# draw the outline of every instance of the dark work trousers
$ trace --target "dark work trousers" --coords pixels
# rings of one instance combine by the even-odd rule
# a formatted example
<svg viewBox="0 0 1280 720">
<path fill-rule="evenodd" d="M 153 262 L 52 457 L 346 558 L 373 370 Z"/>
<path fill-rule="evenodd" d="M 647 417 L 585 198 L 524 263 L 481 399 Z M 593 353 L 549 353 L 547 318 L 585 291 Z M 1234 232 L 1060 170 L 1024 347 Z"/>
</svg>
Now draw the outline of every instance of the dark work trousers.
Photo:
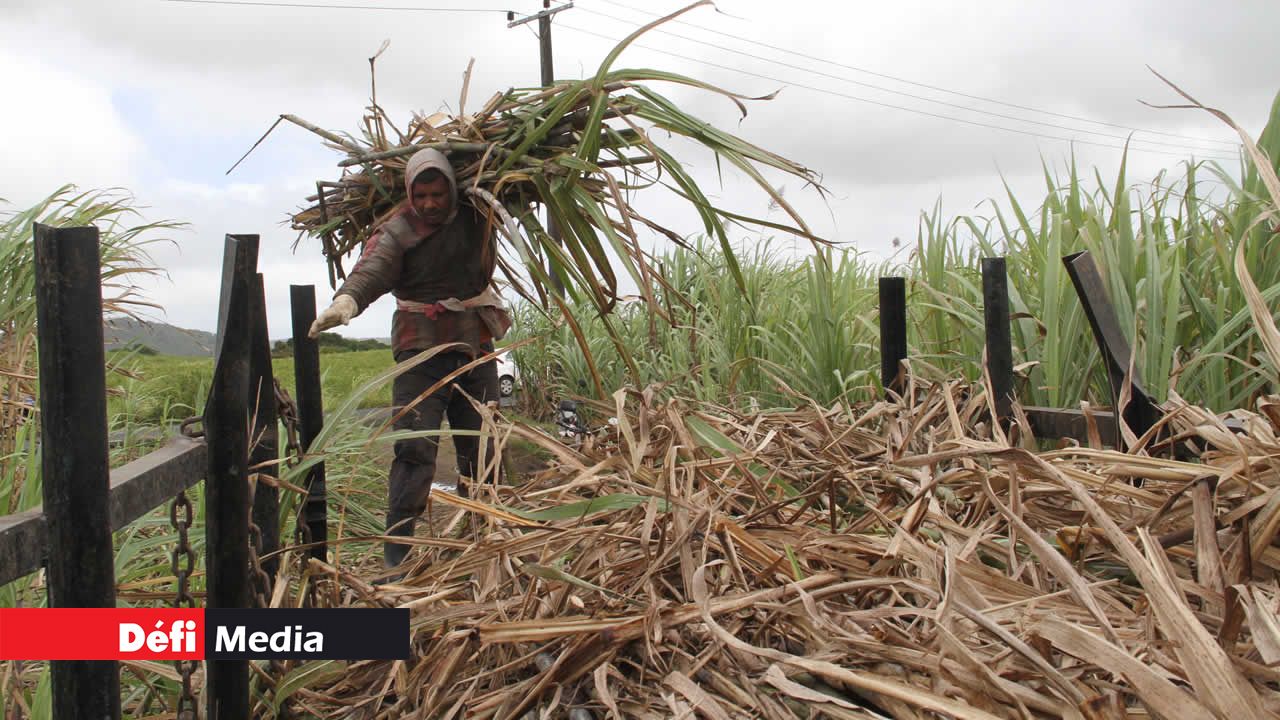
<svg viewBox="0 0 1280 720">
<path fill-rule="evenodd" d="M 390 535 L 413 536 L 417 518 L 425 509 L 435 471 L 438 443 L 436 436 L 396 441 L 394 448 L 394 457 L 389 476 L 387 527 Z M 496 363 L 488 362 L 461 375 L 419 403 L 394 424 L 397 430 L 438 430 L 446 415 L 453 430 L 480 430 L 482 422 L 480 415 L 459 389 L 481 402 L 497 401 L 499 397 Z M 395 378 L 393 384 L 393 404 L 398 412 L 443 378 L 472 360 L 465 352 L 445 352 L 430 358 Z M 479 439 L 476 435 L 453 435 L 459 476 L 458 493 L 466 497 L 468 482 L 477 482 Z M 384 547 L 384 560 L 387 567 L 400 565 L 411 546 L 388 542 Z M 402 362 L 417 353 L 413 351 L 402 351 L 396 354 L 396 362 Z M 492 442 L 486 457 L 492 462 Z"/>
</svg>

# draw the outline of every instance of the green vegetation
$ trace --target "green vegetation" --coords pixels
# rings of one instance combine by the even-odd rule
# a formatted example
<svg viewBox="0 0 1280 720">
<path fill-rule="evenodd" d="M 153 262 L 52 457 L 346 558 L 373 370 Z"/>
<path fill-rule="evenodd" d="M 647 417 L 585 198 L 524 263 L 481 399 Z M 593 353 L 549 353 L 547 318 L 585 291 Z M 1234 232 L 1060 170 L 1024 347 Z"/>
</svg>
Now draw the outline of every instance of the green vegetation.
<svg viewBox="0 0 1280 720">
<path fill-rule="evenodd" d="M 320 361 L 323 405 L 327 412 L 337 407 L 371 379 L 386 371 L 395 364 L 390 348 L 347 352 L 322 353 Z M 391 389 L 389 381 L 362 395 L 356 406 L 358 408 L 390 407 L 391 403 Z M 274 358 L 272 362 L 274 375 L 291 395 L 295 396 L 294 363 L 291 357 Z"/>
<path fill-rule="evenodd" d="M 946 221 L 938 209 L 922 216 L 916 243 L 906 258 L 876 263 L 852 250 L 832 250 L 800 260 L 786 260 L 765 240 L 738 256 L 743 292 L 723 256 L 710 244 L 668 252 L 653 263 L 665 269 L 667 286 L 653 288 L 669 324 L 638 303 L 621 307 L 608 320 L 634 360 L 634 371 L 614 346 L 608 328 L 586 301 L 571 307 L 590 355 L 583 353 L 570 325 L 527 306 L 519 309 L 513 338 L 538 338 L 515 354 L 526 388 L 599 397 L 590 378 L 595 368 L 605 388 L 658 384 L 669 392 L 744 406 L 796 403 L 793 391 L 825 404 L 838 399 L 865 400 L 879 395 L 877 276 L 895 274 L 908 276 L 908 335 L 913 371 L 926 378 L 979 378 L 983 339 L 980 257 L 1002 255 L 1008 258 L 1015 366 L 1020 366 L 1019 394 L 1024 403 L 1070 408 L 1082 400 L 1110 405 L 1098 351 L 1060 257 L 1088 249 L 1099 263 L 1121 322 L 1136 350 L 1136 364 L 1150 392 L 1163 400 L 1172 387 L 1184 399 L 1219 411 L 1248 406 L 1271 386 L 1277 371 L 1263 349 L 1234 266 L 1237 250 L 1270 307 L 1280 298 L 1280 263 L 1266 224 L 1254 222 L 1270 206 L 1256 167 L 1246 165 L 1243 184 L 1216 166 L 1187 163 L 1176 177 L 1162 174 L 1148 183 L 1132 184 L 1123 165 L 1114 181 L 1082 175 L 1073 164 L 1061 176 L 1045 168 L 1045 194 L 1032 205 L 1007 193 L 1003 201 L 992 200 L 990 217 L 962 216 Z M 1280 158 L 1280 95 L 1258 144 L 1270 158 Z"/>
<path fill-rule="evenodd" d="M 181 225 L 176 222 L 142 222 L 128 195 L 118 191 L 80 192 L 66 185 L 27 209 L 0 212 L 0 515 L 22 510 L 40 502 L 38 463 L 28 456 L 27 448 L 35 443 L 35 424 L 28 422 L 29 404 L 38 400 L 35 330 L 36 325 L 34 247 L 34 225 L 67 226 L 95 225 L 99 231 L 104 313 L 129 315 L 147 303 L 138 300 L 135 277 L 157 273 L 146 251 L 152 243 L 164 241 L 155 234 Z"/>
<path fill-rule="evenodd" d="M 196 408 L 202 408 L 209 389 L 213 367 L 213 359 L 111 352 L 108 362 L 121 371 L 107 375 L 110 394 L 108 406 L 109 417 L 119 424 L 158 424 L 165 418 L 180 420 L 197 414 Z M 393 365 L 390 348 L 321 353 L 321 373 L 323 404 L 326 409 L 334 408 L 364 382 Z M 294 362 L 291 355 L 272 358 L 273 374 L 291 396 L 295 396 Z M 386 385 L 364 397 L 357 407 L 388 407 L 391 401 L 390 386 Z"/>
<path fill-rule="evenodd" d="M 357 352 L 371 350 L 389 350 L 391 345 L 376 339 L 350 339 L 336 333 L 328 332 L 322 332 L 316 340 L 321 353 L 332 352 Z M 272 348 L 272 357 L 291 357 L 293 352 L 293 340 L 290 338 L 285 340 L 277 341 Z"/>
</svg>

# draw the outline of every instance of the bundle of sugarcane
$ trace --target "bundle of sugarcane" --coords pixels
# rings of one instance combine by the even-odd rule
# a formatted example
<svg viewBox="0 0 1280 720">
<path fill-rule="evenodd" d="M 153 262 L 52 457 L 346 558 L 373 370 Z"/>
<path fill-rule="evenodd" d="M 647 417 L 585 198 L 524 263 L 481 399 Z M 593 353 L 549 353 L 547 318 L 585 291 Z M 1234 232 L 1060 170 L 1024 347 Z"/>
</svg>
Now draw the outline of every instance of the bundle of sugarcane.
<svg viewBox="0 0 1280 720">
<path fill-rule="evenodd" d="M 312 576 L 332 577 L 330 603 L 412 609 L 413 657 L 408 660 L 308 664 L 277 680 L 275 701 L 319 716 L 520 718 L 524 717 L 899 718 L 1269 718 L 1280 710 L 1280 629 L 1276 580 L 1280 564 L 1280 471 L 1270 459 L 1280 450 L 1272 400 L 1261 415 L 1238 412 L 1247 433 L 1233 436 L 1211 412 L 1178 407 L 1169 425 L 1181 441 L 1195 440 L 1204 452 L 1196 463 L 1083 447 L 1036 452 L 992 427 L 985 390 L 955 382 L 919 388 L 906 402 L 823 408 L 813 405 L 747 415 L 709 404 L 675 401 L 657 405 L 651 393 L 618 393 L 615 425 L 579 448 L 567 447 L 535 428 L 489 416 L 499 453 L 512 437 L 539 443 L 554 457 L 552 467 L 523 486 L 486 487 L 472 499 L 433 494 L 453 519 L 416 539 L 412 571 L 396 585 L 375 585 L 352 572 L 311 561 Z M 473 528 L 460 539 L 451 531 L 465 515 Z"/>
<path fill-rule="evenodd" d="M 800 217 L 761 173 L 761 167 L 774 168 L 816 185 L 815 175 L 804 167 L 694 118 L 645 83 L 663 81 L 720 93 L 738 105 L 744 115 L 746 98 L 685 76 L 653 70 L 611 70 L 619 53 L 643 32 L 705 2 L 698 3 L 635 31 L 608 55 L 593 78 L 559 82 L 547 88 L 515 89 L 493 95 L 480 111 L 472 114 L 415 116 L 401 132 L 374 101 L 363 122 L 361 138 L 330 132 L 289 114 L 281 117 L 324 137 L 327 145 L 345 154 L 341 179 L 317 182 L 317 193 L 306 200 L 310 204 L 291 217 L 301 236 L 319 237 L 330 266 L 331 284 L 343 275 L 342 258 L 360 247 L 379 223 L 404 200 L 403 172 L 409 156 L 422 148 L 436 148 L 449 155 L 462 191 L 476 207 L 486 211 L 526 273 L 517 273 L 512 262 L 503 259 L 503 271 L 524 297 L 542 296 L 553 275 L 570 288 L 582 288 L 604 309 L 616 299 L 616 279 L 605 249 L 612 249 L 645 294 L 654 284 L 638 243 L 638 225 L 680 243 L 687 234 L 664 227 L 632 209 L 627 193 L 647 187 L 664 186 L 695 206 L 702 221 L 701 231 L 715 238 L 732 257 L 725 221 L 751 223 L 817 240 Z M 655 140 L 652 128 L 694 140 L 756 181 L 774 204 L 788 211 L 794 226 L 745 217 L 713 205 L 678 160 Z M 532 208 L 545 207 L 549 219 L 563 234 L 563 246 L 553 241 Z M 523 274 L 533 282 L 532 292 L 518 280 Z M 464 83 L 461 106 L 465 106 L 468 83 Z"/>
</svg>

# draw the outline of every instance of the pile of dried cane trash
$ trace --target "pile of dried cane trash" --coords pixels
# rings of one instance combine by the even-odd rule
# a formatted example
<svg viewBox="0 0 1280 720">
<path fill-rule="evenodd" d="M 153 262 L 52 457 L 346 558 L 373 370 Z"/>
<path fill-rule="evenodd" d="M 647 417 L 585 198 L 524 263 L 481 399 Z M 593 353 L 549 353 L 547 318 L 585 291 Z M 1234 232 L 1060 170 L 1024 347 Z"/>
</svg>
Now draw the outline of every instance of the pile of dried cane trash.
<svg viewBox="0 0 1280 720">
<path fill-rule="evenodd" d="M 1232 435 L 1215 415 L 1193 407 L 1178 407 L 1167 423 L 1179 443 L 1196 443 L 1200 460 L 1189 462 L 1082 447 L 1058 447 L 993 427 L 982 389 L 957 382 L 916 389 L 908 402 L 825 408 L 814 405 L 751 414 L 629 391 L 616 394 L 617 425 L 572 448 L 536 429 L 490 416 L 498 453 L 513 439 L 536 443 L 552 456 L 550 467 L 522 484 L 488 488 L 471 500 L 436 492 L 433 505 L 450 507 L 444 526 L 418 534 L 415 569 L 397 584 L 375 585 L 314 560 L 306 573 L 331 604 L 412 609 L 412 660 L 319 663 L 289 668 L 275 679 L 276 701 L 319 716 L 363 718 L 686 717 L 725 718 L 1267 718 L 1280 714 L 1280 548 L 1274 543 L 1280 528 L 1280 401 L 1260 402 L 1259 414 L 1236 412 L 1247 432 Z"/>
</svg>

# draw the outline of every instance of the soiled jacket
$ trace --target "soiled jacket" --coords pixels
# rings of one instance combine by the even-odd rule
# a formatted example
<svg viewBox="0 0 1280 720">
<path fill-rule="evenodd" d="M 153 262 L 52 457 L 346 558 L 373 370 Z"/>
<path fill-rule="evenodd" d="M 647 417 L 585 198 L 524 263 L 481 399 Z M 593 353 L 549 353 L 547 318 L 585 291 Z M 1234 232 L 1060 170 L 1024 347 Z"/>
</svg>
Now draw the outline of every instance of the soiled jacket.
<svg viewBox="0 0 1280 720">
<path fill-rule="evenodd" d="M 356 302 L 360 312 L 388 291 L 397 298 L 397 308 L 392 321 L 393 352 L 423 350 L 442 343 L 463 342 L 475 353 L 483 353 L 482 344 L 501 338 L 510 325 L 510 319 L 491 283 L 496 263 L 495 236 L 484 215 L 468 203 L 460 202 L 452 169 L 445 155 L 433 150 L 423 150 L 413 156 L 406 169 L 406 193 L 411 195 L 412 179 L 429 167 L 439 168 L 448 180 L 452 191 L 452 210 L 446 222 L 436 225 L 424 222 L 408 202 L 369 238 L 356 265 L 336 293 L 350 295 Z"/>
</svg>

